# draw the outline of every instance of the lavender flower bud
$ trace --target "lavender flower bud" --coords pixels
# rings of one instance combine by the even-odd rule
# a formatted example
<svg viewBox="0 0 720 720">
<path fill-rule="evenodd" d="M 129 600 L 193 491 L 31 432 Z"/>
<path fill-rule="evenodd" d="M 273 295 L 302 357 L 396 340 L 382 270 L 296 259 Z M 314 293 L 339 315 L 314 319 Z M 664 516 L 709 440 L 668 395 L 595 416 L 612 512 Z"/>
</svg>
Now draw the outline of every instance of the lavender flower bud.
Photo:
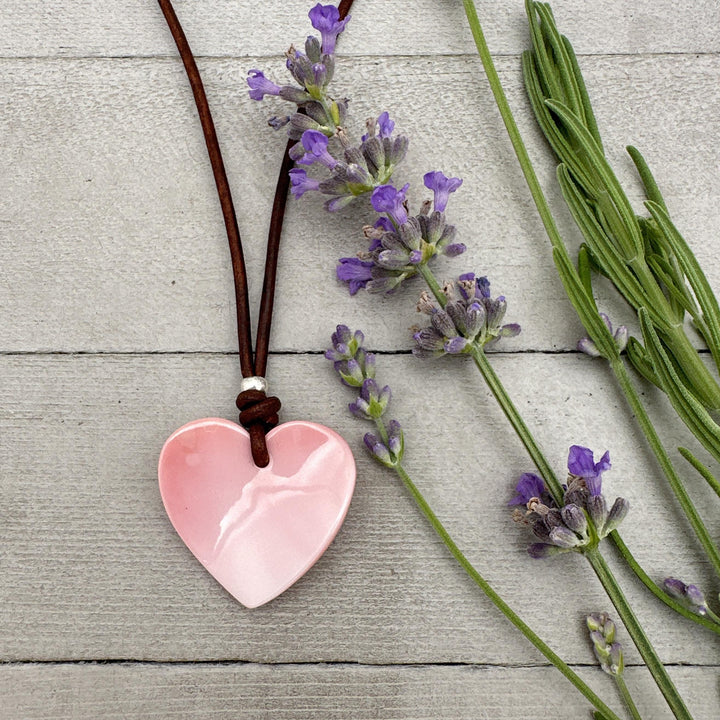
<svg viewBox="0 0 720 720">
<path fill-rule="evenodd" d="M 310 98 L 307 92 L 293 86 L 287 85 L 281 87 L 278 94 L 281 99 L 300 105 L 305 104 Z"/>
<path fill-rule="evenodd" d="M 350 387 L 361 387 L 365 378 L 359 363 L 355 359 L 351 359 L 337 364 L 341 367 L 336 368 L 343 382 Z"/>
<path fill-rule="evenodd" d="M 465 252 L 467 248 L 463 243 L 452 243 L 442 248 L 442 254 L 448 257 L 455 257 Z"/>
<path fill-rule="evenodd" d="M 388 138 L 383 138 L 383 147 L 385 155 L 385 163 L 387 168 L 392 168 L 399 164 L 404 158 L 407 153 L 409 143 L 409 139 L 405 135 L 400 135 L 394 139 Z"/>
<path fill-rule="evenodd" d="M 607 516 L 603 530 L 603 536 L 607 535 L 619 526 L 629 512 L 629 502 L 623 498 L 617 497 Z"/>
<path fill-rule="evenodd" d="M 689 609 L 699 615 L 706 615 L 708 611 L 708 606 L 703 593 L 697 586 L 692 584 L 687 585 L 680 580 L 675 578 L 669 577 L 664 580 L 663 584 L 667 593 L 681 602 Z"/>
<path fill-rule="evenodd" d="M 535 559 L 544 559 L 563 552 L 567 552 L 568 551 L 558 546 L 545 543 L 534 543 L 528 547 L 528 554 Z"/>
<path fill-rule="evenodd" d="M 404 451 L 404 435 L 400 423 L 396 420 L 391 420 L 387 427 L 388 435 L 388 446 L 391 453 L 397 462 L 401 462 Z"/>
<path fill-rule="evenodd" d="M 586 621 L 595 655 L 603 671 L 614 676 L 622 675 L 624 668 L 624 662 L 622 646 L 615 640 L 616 626 L 606 613 L 595 613 L 588 616 Z"/>
<path fill-rule="evenodd" d="M 382 142 L 378 137 L 370 137 L 362 143 L 361 148 L 362 153 L 368 165 L 368 169 L 373 176 L 377 177 L 380 170 L 385 164 L 385 155 Z"/>
<path fill-rule="evenodd" d="M 277 131 L 288 124 L 291 120 L 291 116 L 287 116 L 279 117 L 275 116 L 271 117 L 268 121 L 268 125 Z M 292 139 L 298 139 L 297 137 Z"/>
<path fill-rule="evenodd" d="M 453 337 L 456 333 L 456 329 L 452 320 L 446 311 L 436 309 L 430 317 L 432 327 L 440 334 L 446 337 Z"/>
<path fill-rule="evenodd" d="M 613 326 L 608 315 L 600 312 L 600 316 L 603 320 L 608 330 L 613 335 L 613 340 L 618 352 L 622 353 L 626 348 L 629 337 L 629 333 L 627 327 L 623 325 L 619 326 L 613 333 Z M 599 357 L 601 354 L 594 341 L 588 337 L 584 337 L 577 342 L 577 350 L 586 354 L 592 357 Z"/>
<path fill-rule="evenodd" d="M 379 462 L 388 467 L 392 467 L 395 463 L 391 455 L 390 451 L 382 441 L 375 435 L 371 433 L 367 433 L 364 437 L 364 441 L 366 446 L 370 452 Z"/>
<path fill-rule="evenodd" d="M 571 530 L 563 525 L 554 527 L 551 531 L 549 535 L 551 543 L 559 547 L 567 549 L 572 549 L 577 547 L 582 544 L 581 539 Z"/>
<path fill-rule="evenodd" d="M 444 350 L 449 354 L 460 354 L 464 352 L 468 346 L 468 340 L 465 338 L 460 336 L 456 336 L 447 341 L 444 345 Z"/>
<path fill-rule="evenodd" d="M 587 527 L 587 520 L 585 514 L 581 508 L 573 504 L 562 507 L 560 513 L 561 511 L 562 520 L 569 529 L 582 536 L 586 535 Z"/>
<path fill-rule="evenodd" d="M 316 63 L 320 61 L 322 53 L 321 52 L 321 47 L 320 40 L 314 36 L 307 36 L 305 44 L 305 52 L 311 62 Z"/>
<path fill-rule="evenodd" d="M 607 505 L 606 501 L 603 495 L 590 495 L 587 500 L 586 505 L 587 511 L 599 537 L 602 537 L 608 514 Z"/>
</svg>

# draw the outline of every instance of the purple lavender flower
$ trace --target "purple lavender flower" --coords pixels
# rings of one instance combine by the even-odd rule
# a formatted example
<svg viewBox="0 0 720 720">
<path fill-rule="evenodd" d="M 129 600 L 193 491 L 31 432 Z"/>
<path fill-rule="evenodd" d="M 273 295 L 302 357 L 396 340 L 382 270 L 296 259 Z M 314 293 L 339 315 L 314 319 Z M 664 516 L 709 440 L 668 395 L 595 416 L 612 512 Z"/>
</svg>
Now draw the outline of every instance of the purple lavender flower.
<svg viewBox="0 0 720 720">
<path fill-rule="evenodd" d="M 366 378 L 362 383 L 360 396 L 354 402 L 349 405 L 349 409 L 354 415 L 368 419 L 375 420 L 380 419 L 385 412 L 391 396 L 391 391 L 388 385 L 380 389 L 374 378 Z"/>
<path fill-rule="evenodd" d="M 383 185 L 376 187 L 371 196 L 371 203 L 376 212 L 387 214 L 397 227 L 402 225 L 408 221 L 408 214 L 405 205 L 405 197 L 409 184 L 398 190 L 391 185 Z"/>
<path fill-rule="evenodd" d="M 374 263 L 356 258 L 340 258 L 336 270 L 337 277 L 340 281 L 348 283 L 350 295 L 356 294 L 361 288 L 365 288 L 372 279 L 371 269 L 374 267 Z"/>
<path fill-rule="evenodd" d="M 318 191 L 320 183 L 316 180 L 309 177 L 304 169 L 295 168 L 289 171 L 291 186 L 291 192 L 295 197 L 300 198 L 305 193 L 309 191 Z"/>
<path fill-rule="evenodd" d="M 303 134 L 301 139 L 302 145 L 307 152 L 297 161 L 301 164 L 310 165 L 319 162 L 332 170 L 339 162 L 328 152 L 328 139 L 325 134 L 316 130 L 306 130 Z"/>
<path fill-rule="evenodd" d="M 374 457 L 385 466 L 391 467 L 396 464 L 389 449 L 379 437 L 372 433 L 366 433 L 363 439 L 367 448 Z"/>
<path fill-rule="evenodd" d="M 538 476 L 533 473 L 524 473 L 521 476 L 515 488 L 516 494 L 508 503 L 509 506 L 526 505 L 533 498 L 541 498 L 546 491 L 544 481 Z"/>
<path fill-rule="evenodd" d="M 344 29 L 351 17 L 347 16 L 344 20 L 340 21 L 338 8 L 332 5 L 325 5 L 317 4 L 308 13 L 312 26 L 321 33 L 322 41 L 322 52 L 325 54 L 334 54 L 337 37 Z"/>
<path fill-rule="evenodd" d="M 247 85 L 251 88 L 249 94 L 250 98 L 259 101 L 263 99 L 265 95 L 279 96 L 281 90 L 280 86 L 267 79 L 262 71 L 256 69 L 252 69 L 248 71 Z"/>
<path fill-rule="evenodd" d="M 433 190 L 434 194 L 434 209 L 439 212 L 444 212 L 448 202 L 450 193 L 455 192 L 462 184 L 462 179 L 458 178 L 447 178 L 441 171 L 435 171 L 424 174 L 424 183 L 426 188 Z"/>
<path fill-rule="evenodd" d="M 571 474 L 580 477 L 584 479 L 587 488 L 591 496 L 597 496 L 601 494 L 602 488 L 602 473 L 611 469 L 609 454 L 607 450 L 598 463 L 594 463 L 593 451 L 588 448 L 576 445 L 572 445 L 569 451 L 568 460 L 568 469 Z"/>
<path fill-rule="evenodd" d="M 334 362 L 334 368 L 345 385 L 352 387 L 362 387 L 365 379 L 375 377 L 375 355 L 366 351 L 362 346 L 364 339 L 362 332 L 358 331 L 352 333 L 346 325 L 338 325 L 332 336 L 332 347 L 325 352 L 325 357 Z"/>
<path fill-rule="evenodd" d="M 387 111 L 383 111 L 378 117 L 377 120 L 370 119 L 368 122 L 368 133 L 361 137 L 362 142 L 364 142 L 370 137 L 374 136 L 376 126 L 377 126 L 378 134 L 377 136 L 381 139 L 390 137 L 395 127 L 395 122 L 391 120 Z"/>
</svg>

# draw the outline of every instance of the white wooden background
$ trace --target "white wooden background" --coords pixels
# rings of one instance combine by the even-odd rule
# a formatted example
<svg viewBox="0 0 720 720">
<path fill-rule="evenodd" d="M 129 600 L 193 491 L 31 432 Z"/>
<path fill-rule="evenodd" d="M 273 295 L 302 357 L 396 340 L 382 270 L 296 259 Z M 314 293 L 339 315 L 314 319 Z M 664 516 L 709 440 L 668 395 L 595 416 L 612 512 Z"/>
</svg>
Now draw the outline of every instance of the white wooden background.
<svg viewBox="0 0 720 720">
<path fill-rule="evenodd" d="M 350 397 L 337 385 L 321 352 L 338 321 L 365 328 L 370 346 L 381 351 L 380 373 L 395 389 L 394 413 L 407 427 L 407 467 L 469 557 L 560 653 L 618 708 L 609 679 L 597 670 L 582 628 L 582 615 L 609 607 L 585 563 L 575 556 L 537 563 L 523 552 L 529 538 L 511 522 L 505 504 L 514 479 L 532 466 L 471 366 L 460 362 L 420 363 L 407 354 L 417 285 L 388 300 L 348 293 L 333 280 L 335 258 L 363 248 L 358 229 L 370 216 L 365 205 L 326 218 L 317 199 L 289 203 L 269 375 L 284 404 L 283 419 L 306 418 L 335 427 L 357 451 L 358 487 L 345 526 L 323 559 L 287 593 L 263 608 L 246 611 L 207 575 L 174 533 L 162 509 L 154 470 L 165 436 L 190 419 L 210 415 L 233 418 L 238 382 L 229 263 L 223 229 L 196 113 L 182 68 L 159 9 L 152 0 L 4 0 L 0 6 L 0 485 L 0 717 L 15 720 L 57 718 L 370 719 L 518 720 L 545 715 L 562 720 L 588 717 L 587 703 L 504 620 L 456 566 L 392 475 L 371 464 L 361 445 L 362 426 L 345 412 Z M 441 275 L 471 269 L 489 275 L 524 331 L 492 359 L 559 472 L 572 442 L 612 451 L 608 490 L 629 497 L 633 510 L 625 526 L 626 540 L 655 578 L 674 573 L 718 592 L 605 367 L 572 351 L 580 330 L 553 270 L 548 245 L 495 110 L 458 0 L 357 0 L 338 63 L 336 93 L 351 95 L 354 122 L 387 108 L 413 143 L 398 178 L 412 182 L 411 203 L 422 201 L 421 173 L 437 168 L 465 178 L 449 209 L 469 252 L 461 260 L 439 262 Z M 641 147 L 656 172 L 674 216 L 720 291 L 720 197 L 720 8 L 715 0 L 555 0 L 556 17 L 578 49 L 610 157 L 636 201 L 641 195 L 622 147 L 631 142 Z M 205 78 L 238 207 L 255 301 L 257 297 L 271 198 L 284 139 L 263 124 L 280 106 L 247 99 L 245 71 L 258 66 L 282 78 L 282 51 L 308 34 L 305 0 L 177 0 L 176 5 Z M 719 718 L 719 639 L 665 612 L 629 579 L 628 593 L 697 720 Z M 570 243 L 579 242 L 554 186 L 551 159 L 534 128 L 522 93 L 518 53 L 528 45 L 521 0 L 486 0 L 478 5 L 507 92 Z M 669 716 L 635 652 L 628 650 L 628 681 L 649 719 Z M 670 445 L 684 439 L 660 397 L 645 387 Z M 717 538 L 720 516 L 697 477 L 686 479 Z"/>
</svg>

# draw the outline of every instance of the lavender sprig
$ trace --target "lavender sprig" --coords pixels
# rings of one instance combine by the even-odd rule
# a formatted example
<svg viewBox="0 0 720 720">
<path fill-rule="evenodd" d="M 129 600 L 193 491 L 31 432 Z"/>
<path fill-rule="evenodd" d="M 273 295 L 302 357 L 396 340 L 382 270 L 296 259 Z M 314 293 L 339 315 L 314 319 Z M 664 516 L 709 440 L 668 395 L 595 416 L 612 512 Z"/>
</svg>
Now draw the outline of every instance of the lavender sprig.
<svg viewBox="0 0 720 720">
<path fill-rule="evenodd" d="M 409 139 L 403 135 L 393 135 L 395 124 L 386 111 L 367 121 L 365 133 L 358 142 L 353 143 L 344 128 L 349 100 L 345 98 L 337 100 L 327 92 L 335 70 L 335 44 L 338 36 L 345 28 L 351 17 L 340 20 L 336 6 L 318 4 L 309 11 L 310 24 L 322 37 L 310 36 L 306 39 L 304 53 L 291 46 L 286 55 L 286 66 L 297 85 L 279 85 L 268 79 L 260 69 L 251 69 L 248 74 L 249 97 L 259 101 L 270 95 L 296 104 L 296 112 L 281 117 L 273 116 L 268 122 L 275 130 L 286 126 L 289 139 L 299 141 L 291 148 L 290 155 L 299 165 L 324 167 L 322 177 L 311 177 L 303 167 L 290 170 L 291 192 L 298 198 L 309 192 L 318 192 L 332 197 L 324 204 L 330 212 L 340 210 L 355 199 L 389 182 L 396 166 L 405 158 Z"/>
<path fill-rule="evenodd" d="M 504 296 L 492 298 L 490 292 L 490 283 L 486 277 L 477 277 L 471 272 L 459 276 L 457 281 L 444 285 L 443 292 L 447 299 L 443 308 L 436 308 L 427 292 L 422 293 L 417 306 L 418 311 L 429 315 L 431 325 L 414 333 L 416 347 L 412 350 L 415 356 L 425 358 L 450 354 L 454 355 L 471 352 L 473 347 L 488 348 L 494 345 L 503 337 L 514 337 L 520 333 L 520 327 L 517 323 L 502 324 L 507 305 Z"/>
<path fill-rule="evenodd" d="M 374 411 L 370 409 L 371 393 L 376 392 L 377 385 L 366 395 L 367 409 L 360 412 L 352 407 L 358 402 L 350 403 L 350 410 L 354 415 L 374 420 L 381 433 L 383 427 L 388 437 L 387 442 L 369 433 L 365 435 L 364 443 L 375 459 L 395 472 L 415 501 L 419 508 L 453 556 L 467 574 L 502 613 L 593 705 L 605 720 L 621 720 L 574 671 L 531 629 L 491 586 L 465 556 L 427 502 L 402 465 L 402 458 L 404 451 L 404 441 L 400 424 L 394 420 L 385 425 L 382 418 L 387 409 L 387 405 Z M 338 325 L 332 336 L 332 346 L 325 352 L 326 357 L 334 363 L 334 367 L 344 385 L 354 388 L 361 387 L 374 378 L 355 378 L 354 365 L 352 372 L 348 372 L 348 366 L 355 360 L 358 368 L 368 363 L 368 358 L 374 357 L 370 365 L 375 372 L 374 355 L 363 348 L 364 335 L 361 331 L 352 332 L 346 325 Z M 378 391 L 376 402 L 380 402 Z"/>
</svg>

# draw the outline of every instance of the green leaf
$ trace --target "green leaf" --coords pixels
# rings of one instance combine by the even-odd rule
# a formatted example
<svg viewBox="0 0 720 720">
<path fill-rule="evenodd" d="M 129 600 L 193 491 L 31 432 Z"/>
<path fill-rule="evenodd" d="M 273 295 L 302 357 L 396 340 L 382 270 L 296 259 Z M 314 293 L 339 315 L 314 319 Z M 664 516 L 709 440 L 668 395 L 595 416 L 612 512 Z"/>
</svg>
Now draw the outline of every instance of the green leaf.
<svg viewBox="0 0 720 720">
<path fill-rule="evenodd" d="M 617 179 L 592 135 L 565 106 L 552 100 L 546 100 L 545 103 L 562 122 L 574 138 L 587 157 L 588 165 L 598 177 L 618 212 L 628 232 L 632 246 L 625 249 L 627 258 L 631 259 L 634 254 L 641 255 L 643 250 L 643 243 L 638 224 L 634 212 Z"/>
<path fill-rule="evenodd" d="M 595 259 L 605 275 L 612 281 L 623 296 L 635 309 L 649 304 L 644 290 L 634 274 L 628 267 L 624 259 L 607 236 L 565 165 L 559 165 L 557 175 L 563 196 Z"/>
<path fill-rule="evenodd" d="M 545 104 L 546 95 L 541 85 L 540 74 L 537 64 L 537 58 L 529 51 L 524 51 L 522 59 L 523 76 L 527 93 L 537 121 L 544 135 L 558 158 L 569 165 L 583 187 L 594 188 L 593 182 L 568 141 Z"/>
<path fill-rule="evenodd" d="M 663 208 L 667 213 L 667 208 L 654 176 L 651 172 L 647 163 L 638 149 L 633 146 L 627 146 L 626 149 L 634 163 L 645 189 L 648 200 L 655 202 Z"/>
<path fill-rule="evenodd" d="M 641 308 L 639 315 L 646 350 L 650 356 L 661 387 L 666 393 L 677 413 L 697 438 L 716 460 L 720 461 L 720 428 L 713 420 L 709 413 L 698 399 L 685 385 L 662 345 L 645 308 Z"/>
<path fill-rule="evenodd" d="M 592 280 L 592 264 L 593 266 L 591 255 L 587 245 L 583 243 L 580 248 L 578 255 L 578 275 L 588 297 L 593 297 Z"/>
<path fill-rule="evenodd" d="M 700 461 L 687 449 L 683 447 L 679 447 L 678 450 L 685 460 L 687 460 L 693 467 L 706 481 L 712 490 L 720 497 L 720 482 L 715 478 L 707 467 Z"/>
<path fill-rule="evenodd" d="M 654 369 L 651 361 L 645 349 L 639 341 L 632 335 L 627 342 L 626 353 L 628 358 L 634 369 L 643 377 L 648 381 L 661 389 L 660 381 Z"/>
<path fill-rule="evenodd" d="M 646 206 L 671 246 L 694 293 L 702 314 L 702 318 L 695 319 L 711 352 L 716 364 L 720 370 L 720 307 L 711 287 L 696 258 L 685 240 L 675 227 L 664 208 L 656 202 L 648 201 Z"/>
</svg>

